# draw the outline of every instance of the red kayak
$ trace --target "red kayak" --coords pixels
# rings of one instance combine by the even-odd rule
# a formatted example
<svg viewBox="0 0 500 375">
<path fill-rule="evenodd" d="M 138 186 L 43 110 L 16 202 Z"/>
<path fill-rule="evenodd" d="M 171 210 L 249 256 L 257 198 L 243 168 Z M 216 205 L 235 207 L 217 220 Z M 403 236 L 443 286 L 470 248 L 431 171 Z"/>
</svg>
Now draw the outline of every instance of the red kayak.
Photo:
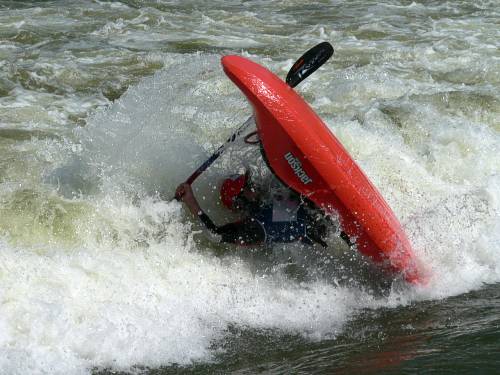
<svg viewBox="0 0 500 375">
<path fill-rule="evenodd" d="M 313 110 L 296 92 L 277 76 L 262 66 L 240 56 L 226 56 L 221 59 L 224 70 L 228 76 L 244 93 L 254 108 L 256 123 L 263 151 L 271 169 L 279 179 L 295 191 L 305 196 L 327 212 L 338 213 L 342 230 L 354 241 L 358 250 L 387 269 L 402 274 L 406 281 L 417 283 L 422 280 L 410 243 L 394 213 L 375 187 L 369 180 L 338 140 Z"/>
</svg>

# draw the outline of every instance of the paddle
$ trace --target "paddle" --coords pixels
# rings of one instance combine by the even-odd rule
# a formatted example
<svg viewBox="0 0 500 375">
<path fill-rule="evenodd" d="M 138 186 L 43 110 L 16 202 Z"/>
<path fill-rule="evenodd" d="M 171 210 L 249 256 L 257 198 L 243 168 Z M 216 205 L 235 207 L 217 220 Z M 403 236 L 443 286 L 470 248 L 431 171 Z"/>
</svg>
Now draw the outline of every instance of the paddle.
<svg viewBox="0 0 500 375">
<path fill-rule="evenodd" d="M 327 61 L 332 55 L 334 51 L 330 43 L 326 42 L 322 42 L 309 50 L 296 61 L 287 75 L 286 82 L 289 86 L 293 88 L 295 87 Z M 253 117 L 251 116 L 237 129 L 235 133 L 231 135 L 223 145 L 221 146 L 195 171 L 191 175 L 184 183 L 192 184 L 200 174 L 204 171 L 223 153 L 230 143 L 234 142 L 237 137 L 246 130 L 246 129 L 252 122 Z"/>
<path fill-rule="evenodd" d="M 299 83 L 310 75 L 328 60 L 333 54 L 334 50 L 330 43 L 326 42 L 322 42 L 309 50 L 297 60 L 288 73 L 286 78 L 286 82 L 291 88 L 296 87 Z"/>
</svg>

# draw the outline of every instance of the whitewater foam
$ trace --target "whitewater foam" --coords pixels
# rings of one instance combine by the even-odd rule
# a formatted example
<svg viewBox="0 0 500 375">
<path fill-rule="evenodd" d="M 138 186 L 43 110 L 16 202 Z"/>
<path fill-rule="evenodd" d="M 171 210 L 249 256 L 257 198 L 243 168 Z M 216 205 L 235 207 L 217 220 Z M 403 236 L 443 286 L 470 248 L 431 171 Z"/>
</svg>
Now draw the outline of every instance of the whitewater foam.
<svg viewBox="0 0 500 375">
<path fill-rule="evenodd" d="M 369 4 L 320 4 L 310 15 L 283 3 L 246 3 L 243 10 L 193 9 L 193 3 L 151 5 L 138 10 L 123 4 L 104 2 L 70 2 L 66 8 L 15 10 L 4 25 L 14 25 L 27 34 L 11 34 L 1 49 L 1 127 L 10 131 L 1 134 L 0 194 L 0 370 L 5 373 L 89 374 L 94 367 L 128 371 L 134 365 L 154 367 L 216 360 L 231 327 L 303 336 L 309 340 L 335 339 L 362 310 L 407 305 L 417 301 L 445 298 L 500 282 L 500 171 L 498 123 L 498 68 L 495 14 L 485 1 L 474 6 L 489 9 L 473 17 L 467 12 L 458 23 L 454 20 L 467 4 Z M 297 88 L 356 159 L 401 220 L 419 259 L 430 271 L 429 285 L 414 288 L 396 283 L 384 294 L 372 293 L 370 280 L 353 271 L 366 265 L 333 238 L 329 240 L 334 247 L 329 255 L 292 246 L 279 247 L 267 258 L 260 249 L 227 249 L 213 242 L 178 202 L 166 202 L 176 187 L 251 114 L 240 91 L 223 75 L 216 52 L 231 48 L 284 76 L 297 56 L 325 36 L 337 48 L 334 58 Z M 226 217 L 217 202 L 217 182 L 234 167 L 222 159 L 195 183 L 196 194 L 218 223 Z M 342 21 L 315 25 L 334 9 L 338 10 Z M 164 67 L 149 78 L 138 78 L 160 67 Z M 63 38 L 79 35 L 66 45 Z M 227 158 L 238 161 L 236 153 Z"/>
</svg>

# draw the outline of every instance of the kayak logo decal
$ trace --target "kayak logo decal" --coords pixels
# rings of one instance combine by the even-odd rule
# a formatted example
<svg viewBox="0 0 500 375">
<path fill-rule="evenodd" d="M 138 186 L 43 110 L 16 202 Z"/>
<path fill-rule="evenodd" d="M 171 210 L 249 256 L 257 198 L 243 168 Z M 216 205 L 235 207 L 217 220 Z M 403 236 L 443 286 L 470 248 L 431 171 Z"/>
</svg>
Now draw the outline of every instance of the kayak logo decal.
<svg viewBox="0 0 500 375">
<path fill-rule="evenodd" d="M 292 169 L 295 175 L 306 185 L 312 182 L 312 180 L 307 174 L 302 167 L 302 165 L 298 158 L 296 158 L 290 151 L 283 156 L 288 163 Z"/>
</svg>

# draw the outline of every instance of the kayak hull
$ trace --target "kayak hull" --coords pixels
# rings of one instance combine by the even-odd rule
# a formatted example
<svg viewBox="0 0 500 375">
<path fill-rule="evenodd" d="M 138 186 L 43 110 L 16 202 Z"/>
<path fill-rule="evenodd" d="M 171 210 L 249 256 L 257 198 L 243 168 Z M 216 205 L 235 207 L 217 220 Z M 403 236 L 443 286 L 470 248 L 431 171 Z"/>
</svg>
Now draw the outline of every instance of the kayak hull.
<svg viewBox="0 0 500 375">
<path fill-rule="evenodd" d="M 280 180 L 297 192 L 305 196 L 327 212 L 338 215 L 342 229 L 356 244 L 359 251 L 387 269 L 402 274 L 406 280 L 413 283 L 419 282 L 421 278 L 410 243 L 394 213 L 378 191 L 358 166 L 339 141 L 306 102 L 290 87 L 278 77 L 264 67 L 240 56 L 226 56 L 221 59 L 224 70 L 228 76 L 243 92 L 254 108 L 256 123 L 264 153 L 270 167 Z"/>
</svg>

